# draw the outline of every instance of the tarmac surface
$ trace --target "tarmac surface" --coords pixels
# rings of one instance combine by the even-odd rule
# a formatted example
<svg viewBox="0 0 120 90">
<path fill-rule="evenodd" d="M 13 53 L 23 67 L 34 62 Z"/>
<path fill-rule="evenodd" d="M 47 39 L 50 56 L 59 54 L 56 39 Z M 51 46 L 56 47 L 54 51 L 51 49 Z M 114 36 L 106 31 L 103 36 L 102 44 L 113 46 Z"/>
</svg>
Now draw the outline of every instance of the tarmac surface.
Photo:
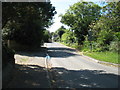
<svg viewBox="0 0 120 90">
<path fill-rule="evenodd" d="M 56 88 L 116 88 L 120 87 L 119 83 L 118 82 L 119 76 L 120 78 L 120 73 L 117 72 L 119 71 L 118 67 L 114 67 L 101 64 L 91 60 L 79 54 L 78 53 L 75 49 L 70 48 L 59 43 L 53 42 L 55 43 L 46 43 L 46 45 L 48 49 L 48 54 L 50 55 L 51 59 L 52 66 L 51 71 L 51 73 L 53 77 L 53 86 Z"/>
<path fill-rule="evenodd" d="M 14 73 L 14 77 L 10 83 L 3 88 L 50 88 L 50 84 L 49 79 L 48 79 L 46 70 L 45 65 L 45 60 L 46 52 L 44 51 L 40 52 L 42 51 L 39 51 L 35 52 L 19 52 L 15 54 L 15 63 L 16 63 L 15 67 L 15 71 L 12 73 Z"/>
<path fill-rule="evenodd" d="M 59 43 L 54 42 L 52 43 L 45 43 L 44 47 L 47 47 L 47 51 L 48 49 L 47 53 L 46 50 L 40 51 L 39 50 L 34 52 L 17 52 L 15 55 L 15 64 L 16 62 L 15 68 L 14 77 L 12 80 L 5 88 L 71 88 L 69 89 L 79 88 L 120 88 L 120 84 L 119 82 L 120 76 L 119 69 L 116 67 L 109 66 L 98 63 L 83 56 L 79 54 L 78 53 L 75 49 L 70 48 Z M 50 57 L 50 62 L 49 60 L 50 66 L 47 70 L 45 62 L 46 52 Z"/>
</svg>

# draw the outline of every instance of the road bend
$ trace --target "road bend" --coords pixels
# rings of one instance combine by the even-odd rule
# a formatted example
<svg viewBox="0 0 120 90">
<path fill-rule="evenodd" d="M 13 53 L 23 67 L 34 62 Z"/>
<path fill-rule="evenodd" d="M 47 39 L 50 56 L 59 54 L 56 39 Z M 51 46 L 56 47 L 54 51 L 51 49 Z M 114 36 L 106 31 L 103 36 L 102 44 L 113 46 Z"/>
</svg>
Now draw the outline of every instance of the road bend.
<svg viewBox="0 0 120 90">
<path fill-rule="evenodd" d="M 59 43 L 54 42 L 52 43 L 45 43 L 46 48 L 47 46 L 49 56 L 51 57 L 51 61 L 52 65 L 51 71 L 53 79 L 53 86 L 56 88 L 116 88 L 120 87 L 119 83 L 118 83 L 120 75 L 120 73 L 118 73 L 118 67 L 107 66 L 102 64 L 100 64 L 82 56 L 83 55 L 78 54 L 76 50 L 68 47 Z"/>
</svg>

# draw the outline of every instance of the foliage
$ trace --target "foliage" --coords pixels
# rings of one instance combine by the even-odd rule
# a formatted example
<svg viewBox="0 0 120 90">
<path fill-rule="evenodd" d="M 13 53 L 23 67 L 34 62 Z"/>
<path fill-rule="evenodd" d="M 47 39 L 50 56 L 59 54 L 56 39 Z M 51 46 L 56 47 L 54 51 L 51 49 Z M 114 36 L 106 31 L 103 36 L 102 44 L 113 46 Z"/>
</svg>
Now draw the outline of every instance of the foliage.
<svg viewBox="0 0 120 90">
<path fill-rule="evenodd" d="M 52 23 L 52 18 L 56 12 L 55 11 L 55 7 L 54 7 L 49 3 L 51 2 L 32 2 L 34 3 L 26 2 L 22 3 L 14 2 L 6 2 L 8 3 L 3 3 L 2 9 L 3 13 L 2 18 L 3 26 L 3 35 L 5 35 L 6 36 L 2 36 L 6 39 L 14 40 L 19 43 L 31 46 L 38 46 L 40 45 L 42 40 L 43 40 L 43 35 L 45 28 L 49 27 Z M 10 14 L 7 13 L 11 12 L 10 13 Z"/>
<path fill-rule="evenodd" d="M 116 41 L 112 41 L 110 44 L 109 50 L 114 52 L 118 51 L 116 52 L 119 52 L 119 48 L 120 42 Z"/>
<path fill-rule="evenodd" d="M 118 42 L 120 39 L 120 33 L 119 35 L 120 25 L 119 27 L 120 22 L 119 22 L 120 20 L 118 11 L 120 11 L 120 9 L 118 7 L 120 4 L 120 2 L 110 2 L 112 3 L 108 3 L 105 7 L 104 5 L 103 10 L 104 11 L 102 15 L 98 21 L 94 22 L 92 22 L 92 24 L 90 26 L 92 30 L 94 33 L 93 33 L 96 39 L 95 40 L 96 43 L 98 43 L 97 45 L 100 51 L 108 50 L 117 51 L 118 51 L 116 46 L 116 50 L 115 47 L 117 44 L 118 43 L 114 44 L 116 43 L 113 44 L 113 42 Z"/>
<path fill-rule="evenodd" d="M 50 37 L 50 32 L 47 30 L 45 30 L 44 35 L 44 40 L 43 38 L 44 42 L 49 42 L 49 40 L 51 36 Z"/>
<path fill-rule="evenodd" d="M 62 23 L 67 25 L 71 27 L 72 30 L 74 30 L 75 35 L 78 39 L 77 40 L 79 44 L 83 44 L 83 42 L 85 39 L 85 37 L 88 33 L 89 28 L 89 24 L 94 20 L 98 20 L 98 18 L 100 15 L 100 8 L 101 10 L 100 6 L 97 5 L 91 2 L 78 2 L 71 6 L 70 7 L 64 15 L 61 15 L 62 19 L 61 20 Z"/>
<path fill-rule="evenodd" d="M 65 32 L 65 28 L 66 27 L 62 26 L 57 30 L 57 34 L 59 35 L 60 41 L 62 36 Z"/>
<path fill-rule="evenodd" d="M 100 7 L 90 2 L 78 2 L 70 7 L 64 15 L 59 15 L 62 17 L 61 21 L 64 25 L 65 24 L 70 27 L 70 30 L 66 30 L 66 31 L 62 36 L 62 43 L 68 46 L 73 47 L 80 50 L 81 51 L 83 51 L 85 55 L 86 55 L 99 60 L 114 63 L 119 63 L 118 58 L 118 54 L 120 51 L 119 47 L 120 45 L 120 12 L 120 2 L 109 2 L 105 5 L 107 6 Z M 74 39 L 75 42 L 73 44 L 70 39 L 70 38 Z M 92 51 L 91 53 L 90 47 L 91 45 L 89 44 L 92 44 Z M 90 13 L 89 10 L 90 10 L 94 11 Z M 77 43 L 81 44 L 79 45 L 75 44 Z M 92 7 L 93 9 L 90 8 Z M 97 10 L 94 10 L 95 9 Z M 92 31 L 89 31 L 90 30 Z"/>
<path fill-rule="evenodd" d="M 73 43 L 74 43 L 75 39 L 74 34 L 72 31 L 68 30 L 66 30 L 66 31 L 62 36 L 62 41 L 66 43 L 70 43 L 68 44 Z"/>
</svg>

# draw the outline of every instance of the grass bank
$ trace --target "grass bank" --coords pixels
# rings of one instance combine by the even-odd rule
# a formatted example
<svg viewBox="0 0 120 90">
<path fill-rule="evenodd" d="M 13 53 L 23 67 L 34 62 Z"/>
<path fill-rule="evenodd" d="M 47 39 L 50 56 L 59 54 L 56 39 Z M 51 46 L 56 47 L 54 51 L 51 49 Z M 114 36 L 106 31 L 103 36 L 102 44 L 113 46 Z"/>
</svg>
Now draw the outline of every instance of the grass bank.
<svg viewBox="0 0 120 90">
<path fill-rule="evenodd" d="M 106 51 L 108 52 L 83 52 L 84 55 L 89 56 L 95 59 L 103 61 L 108 62 L 119 64 L 120 64 L 120 61 L 118 59 L 118 53 L 112 52 L 110 52 Z"/>
<path fill-rule="evenodd" d="M 84 50 L 82 50 L 84 55 L 88 56 L 101 61 L 110 62 L 111 63 L 120 64 L 120 58 L 118 53 L 108 51 L 104 52 L 93 52 L 87 51 L 83 49 Z M 60 43 L 70 47 L 74 48 L 80 51 L 80 49 L 77 49 L 80 47 L 73 45 L 69 45 L 62 42 L 62 43 L 60 41 Z"/>
</svg>

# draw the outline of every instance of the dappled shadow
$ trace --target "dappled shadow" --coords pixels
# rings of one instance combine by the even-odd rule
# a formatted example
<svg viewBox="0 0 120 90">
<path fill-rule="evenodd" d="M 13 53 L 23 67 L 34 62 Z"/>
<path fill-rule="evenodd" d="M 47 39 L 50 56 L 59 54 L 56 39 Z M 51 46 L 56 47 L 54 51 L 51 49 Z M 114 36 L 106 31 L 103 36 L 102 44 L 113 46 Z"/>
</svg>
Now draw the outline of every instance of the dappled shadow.
<svg viewBox="0 0 120 90">
<path fill-rule="evenodd" d="M 46 48 L 40 48 L 30 51 L 16 51 L 15 54 L 26 56 L 33 57 L 37 57 L 35 56 L 40 57 L 45 57 L 46 55 Z"/>
<path fill-rule="evenodd" d="M 77 50 L 74 49 L 62 47 L 56 47 L 52 48 L 48 48 L 48 50 L 65 50 L 75 52 Z"/>
<path fill-rule="evenodd" d="M 44 69 L 46 68 L 36 65 L 22 65 L 16 64 L 16 69 L 15 73 L 14 78 L 9 84 L 7 87 L 2 87 L 5 88 L 49 88 L 49 87 L 46 71 Z"/>
<path fill-rule="evenodd" d="M 55 87 L 62 88 L 118 88 L 118 85 L 120 89 L 120 83 L 118 83 L 118 76 L 120 80 L 120 76 L 114 74 L 106 73 L 104 72 L 106 71 L 100 70 L 86 70 L 88 69 L 84 70 L 68 70 L 64 68 L 52 68 L 51 71 L 51 73 L 55 82 L 54 82 L 53 86 Z"/>
<path fill-rule="evenodd" d="M 62 51 L 49 51 L 48 53 L 51 57 L 62 58 L 73 56 L 78 55 L 73 53 Z"/>
<path fill-rule="evenodd" d="M 77 51 L 74 49 L 66 48 L 62 47 L 64 48 L 60 47 L 56 47 L 52 48 L 47 48 L 48 50 L 48 54 L 52 57 L 56 57 L 63 58 L 73 56 L 81 56 L 75 53 Z"/>
<path fill-rule="evenodd" d="M 119 83 L 118 82 L 118 75 L 107 73 L 106 73 L 102 70 L 72 70 L 68 70 L 64 68 L 51 68 L 50 71 L 51 79 L 53 80 L 50 80 L 55 82 L 52 82 L 52 87 L 55 88 L 117 88 L 118 86 L 120 87 Z M 22 65 L 16 64 L 16 68 L 17 68 L 15 72 L 14 79 L 10 82 L 8 86 L 2 88 L 49 88 L 49 86 L 46 72 L 44 67 L 43 67 L 36 65 Z"/>
</svg>

